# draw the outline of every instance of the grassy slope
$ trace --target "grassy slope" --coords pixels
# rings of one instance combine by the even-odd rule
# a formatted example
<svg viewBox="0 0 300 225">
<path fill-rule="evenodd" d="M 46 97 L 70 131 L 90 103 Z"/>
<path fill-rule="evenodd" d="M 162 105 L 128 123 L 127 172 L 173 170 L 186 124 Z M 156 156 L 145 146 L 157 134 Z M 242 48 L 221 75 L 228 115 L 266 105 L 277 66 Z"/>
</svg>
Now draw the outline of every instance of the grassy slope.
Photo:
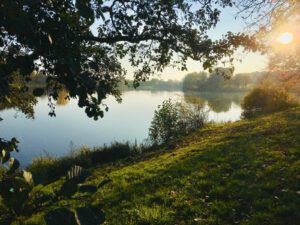
<svg viewBox="0 0 300 225">
<path fill-rule="evenodd" d="M 220 125 L 212 125 L 185 138 L 175 150 L 163 150 L 138 160 L 134 163 L 122 162 L 103 166 L 93 169 L 93 175 L 85 183 L 96 185 L 108 176 L 113 182 L 105 186 L 93 195 L 76 194 L 70 199 L 62 200 L 38 213 L 27 220 L 27 224 L 42 224 L 42 216 L 47 210 L 58 206 L 73 207 L 90 203 L 103 204 L 106 217 L 107 224 L 211 224 L 215 225 L 220 224 L 269 224 L 295 225 L 300 224 L 300 108 L 249 121 L 242 121 L 230 124 Z M 49 189 L 58 186 L 60 182 L 49 185 Z"/>
</svg>

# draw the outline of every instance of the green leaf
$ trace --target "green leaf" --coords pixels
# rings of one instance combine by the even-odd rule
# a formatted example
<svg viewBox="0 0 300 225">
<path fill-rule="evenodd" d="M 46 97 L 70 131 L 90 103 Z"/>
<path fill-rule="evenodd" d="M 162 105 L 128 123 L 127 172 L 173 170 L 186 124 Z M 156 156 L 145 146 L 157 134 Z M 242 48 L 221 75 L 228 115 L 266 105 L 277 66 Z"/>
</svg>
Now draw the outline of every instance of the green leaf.
<svg viewBox="0 0 300 225">
<path fill-rule="evenodd" d="M 25 180 L 29 185 L 33 186 L 34 185 L 34 181 L 33 178 L 32 173 L 29 172 L 25 170 L 23 172 L 23 176 Z"/>
<path fill-rule="evenodd" d="M 8 173 L 13 173 L 19 168 L 20 164 L 18 160 L 14 158 L 11 158 L 9 161 L 9 168 Z"/>
<path fill-rule="evenodd" d="M 211 63 L 209 61 L 205 61 L 203 64 L 204 71 L 205 70 L 209 68 L 211 68 Z"/>
<path fill-rule="evenodd" d="M 52 46 L 53 42 L 51 35 L 49 33 L 48 38 L 49 42 Z"/>
<path fill-rule="evenodd" d="M 6 101 L 11 104 L 11 99 L 9 97 L 5 96 Z"/>
<path fill-rule="evenodd" d="M 1 154 L 2 161 L 1 159 L 2 163 L 2 164 L 6 163 L 6 161 L 7 163 L 10 157 L 10 153 L 7 151 L 3 149 L 2 152 L 2 156 Z"/>
</svg>

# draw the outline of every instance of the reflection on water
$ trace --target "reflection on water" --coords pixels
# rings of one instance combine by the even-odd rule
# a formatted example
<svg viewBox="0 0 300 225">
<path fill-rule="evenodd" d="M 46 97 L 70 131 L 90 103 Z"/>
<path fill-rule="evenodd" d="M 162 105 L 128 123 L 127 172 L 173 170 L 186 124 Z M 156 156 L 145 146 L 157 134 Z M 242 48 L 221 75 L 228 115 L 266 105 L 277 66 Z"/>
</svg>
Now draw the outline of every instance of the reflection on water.
<svg viewBox="0 0 300 225">
<path fill-rule="evenodd" d="M 204 92 L 196 93 L 193 92 L 189 93 L 184 93 L 184 100 L 189 103 L 194 104 L 198 104 L 205 105 L 206 102 L 207 104 L 212 111 L 216 113 L 227 112 L 230 110 L 231 106 L 234 102 L 235 105 L 241 105 L 241 103 L 245 94 L 244 92 L 233 92 L 235 93 L 229 92 L 218 92 L 214 93 Z"/>
<path fill-rule="evenodd" d="M 60 92 L 56 107 L 56 113 L 57 117 L 53 118 L 48 116 L 49 109 L 48 104 L 48 98 L 44 97 L 38 98 L 38 104 L 34 107 L 35 115 L 35 119 L 28 119 L 20 113 L 16 119 L 15 116 L 16 111 L 12 108 L 0 110 L 0 116 L 4 119 L 0 124 L 1 137 L 7 138 L 16 137 L 21 141 L 19 146 L 21 151 L 18 155 L 18 159 L 22 161 L 23 165 L 29 163 L 33 157 L 46 153 L 59 156 L 70 152 L 70 143 L 78 147 L 84 145 L 93 146 L 97 146 L 110 143 L 114 141 L 133 141 L 141 142 L 147 137 L 149 128 L 153 115 L 154 111 L 162 101 L 169 98 L 186 101 L 187 103 L 200 105 L 204 108 L 209 110 L 209 119 L 216 122 L 235 121 L 239 119 L 242 111 L 240 105 L 242 99 L 244 94 L 220 93 L 215 94 L 205 93 L 162 92 L 162 91 L 155 92 L 147 91 L 129 91 L 122 94 L 123 100 L 119 105 L 114 98 L 108 98 L 105 102 L 109 107 L 109 112 L 105 114 L 104 118 L 97 121 L 95 121 L 87 117 L 83 109 L 78 107 L 76 100 L 67 100 L 67 92 Z"/>
<path fill-rule="evenodd" d="M 218 92 L 214 93 L 208 92 L 200 92 L 196 93 L 192 92 L 190 93 L 184 93 L 184 101 L 190 104 L 197 104 L 202 106 L 205 110 L 209 110 L 209 117 L 208 115 L 209 120 L 220 123 L 221 122 L 235 121 L 239 120 L 242 112 L 241 106 L 240 106 L 245 94 L 244 92 L 233 92 L 235 93 L 227 92 Z"/>
<path fill-rule="evenodd" d="M 56 104 L 62 106 L 67 105 L 69 101 L 68 96 L 68 92 L 65 90 L 60 90 L 58 94 L 58 98 Z"/>
</svg>

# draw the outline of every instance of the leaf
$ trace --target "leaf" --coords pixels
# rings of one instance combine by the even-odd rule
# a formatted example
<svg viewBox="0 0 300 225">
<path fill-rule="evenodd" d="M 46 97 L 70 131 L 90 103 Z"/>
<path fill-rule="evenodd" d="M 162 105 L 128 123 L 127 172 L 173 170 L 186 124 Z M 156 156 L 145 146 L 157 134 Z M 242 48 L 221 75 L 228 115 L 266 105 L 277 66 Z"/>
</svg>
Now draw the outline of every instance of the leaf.
<svg viewBox="0 0 300 225">
<path fill-rule="evenodd" d="M 34 182 L 32 173 L 29 172 L 25 170 L 23 172 L 23 176 L 25 180 L 29 185 L 34 186 Z"/>
<path fill-rule="evenodd" d="M 9 168 L 8 173 L 13 173 L 19 168 L 20 164 L 18 160 L 14 158 L 11 158 L 9 162 Z"/>
<path fill-rule="evenodd" d="M 77 8 L 80 15 L 80 16 L 84 17 L 84 18 L 89 21 L 85 21 L 88 22 L 90 23 L 88 24 L 92 24 L 94 21 L 94 12 L 92 8 L 89 4 L 88 1 L 78 0 L 77 0 L 75 4 L 76 8 Z"/>
<path fill-rule="evenodd" d="M 51 35 L 49 33 L 48 38 L 49 42 L 52 46 L 53 42 Z"/>
<path fill-rule="evenodd" d="M 39 97 L 43 95 L 44 93 L 44 89 L 42 88 L 36 88 L 33 90 L 33 94 L 35 97 Z"/>
<path fill-rule="evenodd" d="M 105 21 L 105 17 L 102 11 L 99 11 L 99 14 L 103 21 Z"/>
<path fill-rule="evenodd" d="M 205 61 L 203 64 L 204 71 L 205 70 L 209 68 L 211 68 L 212 65 L 211 64 L 209 61 Z"/>
<path fill-rule="evenodd" d="M 9 97 L 5 96 L 6 101 L 9 103 L 11 103 L 11 99 Z"/>
<path fill-rule="evenodd" d="M 105 112 L 101 111 L 100 110 L 99 115 L 102 119 L 104 117 L 104 113 Z"/>
<path fill-rule="evenodd" d="M 15 144 L 19 143 L 19 142 L 14 136 L 11 140 L 11 142 L 13 142 Z"/>
<path fill-rule="evenodd" d="M 6 161 L 7 163 L 10 157 L 10 153 L 3 149 L 2 152 L 2 158 L 1 156 L 2 160 L 2 164 L 6 163 Z"/>
</svg>

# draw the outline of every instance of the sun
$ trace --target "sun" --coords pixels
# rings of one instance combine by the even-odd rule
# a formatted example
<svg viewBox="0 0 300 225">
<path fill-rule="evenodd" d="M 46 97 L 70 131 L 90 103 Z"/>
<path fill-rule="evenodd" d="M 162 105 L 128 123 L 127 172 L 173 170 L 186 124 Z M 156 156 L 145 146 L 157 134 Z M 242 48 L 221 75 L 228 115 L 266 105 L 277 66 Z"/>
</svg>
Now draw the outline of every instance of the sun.
<svg viewBox="0 0 300 225">
<path fill-rule="evenodd" d="M 292 33 L 288 32 L 284 32 L 286 33 L 283 33 L 279 36 L 277 40 L 278 40 L 279 43 L 284 44 L 288 44 L 292 42 L 294 38 Z"/>
</svg>

